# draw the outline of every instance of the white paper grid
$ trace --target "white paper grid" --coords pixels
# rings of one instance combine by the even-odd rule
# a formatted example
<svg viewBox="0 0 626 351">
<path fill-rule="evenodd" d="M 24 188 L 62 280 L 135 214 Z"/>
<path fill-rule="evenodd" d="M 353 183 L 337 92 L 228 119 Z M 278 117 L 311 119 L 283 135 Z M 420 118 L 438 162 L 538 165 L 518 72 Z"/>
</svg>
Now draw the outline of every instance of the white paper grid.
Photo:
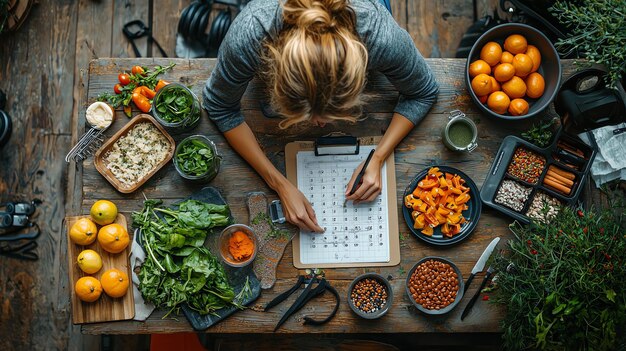
<svg viewBox="0 0 626 351">
<path fill-rule="evenodd" d="M 312 204 L 320 226 L 326 230 L 324 234 L 300 231 L 300 259 L 303 264 L 318 264 L 380 262 L 390 262 L 390 256 L 387 190 L 386 161 L 382 169 L 381 179 L 383 184 L 381 193 L 374 202 L 355 205 L 350 201 L 343 207 L 346 186 L 357 166 L 364 160 L 375 146 L 361 146 L 359 155 L 337 155 L 315 156 L 313 151 L 300 151 L 297 155 L 297 175 L 298 187 Z"/>
</svg>

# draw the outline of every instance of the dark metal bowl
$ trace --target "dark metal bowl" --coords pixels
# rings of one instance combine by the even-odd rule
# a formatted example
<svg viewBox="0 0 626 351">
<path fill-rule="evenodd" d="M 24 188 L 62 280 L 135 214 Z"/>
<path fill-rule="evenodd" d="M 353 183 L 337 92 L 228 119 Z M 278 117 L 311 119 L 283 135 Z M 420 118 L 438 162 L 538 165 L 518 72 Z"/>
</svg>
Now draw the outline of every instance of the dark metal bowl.
<svg viewBox="0 0 626 351">
<path fill-rule="evenodd" d="M 484 33 L 476 42 L 473 46 L 467 59 L 465 73 L 466 87 L 472 99 L 481 111 L 490 116 L 501 119 L 510 120 L 521 120 L 531 118 L 544 111 L 555 98 L 560 86 L 562 71 L 560 60 L 557 52 L 550 40 L 540 31 L 528 25 L 516 23 L 510 23 L 497 26 Z M 539 99 L 534 99 L 526 98 L 529 103 L 529 111 L 526 115 L 520 116 L 503 115 L 490 110 L 487 106 L 482 104 L 471 88 L 471 79 L 469 75 L 469 67 L 471 63 L 480 58 L 480 51 L 485 44 L 492 41 L 496 42 L 503 46 L 504 41 L 508 36 L 514 34 L 518 34 L 522 35 L 527 39 L 528 43 L 537 47 L 541 54 L 541 64 L 537 72 L 541 74 L 545 81 L 545 88 L 544 93 Z"/>
<path fill-rule="evenodd" d="M 349 287 L 347 297 L 348 303 L 352 311 L 359 316 L 366 319 L 376 319 L 386 314 L 389 310 L 393 302 L 393 293 L 392 288 L 390 284 L 387 279 L 380 275 L 376 273 L 365 273 L 355 278 Z M 385 307 L 375 312 L 369 313 L 360 310 L 352 303 L 351 294 L 354 287 L 358 282 L 367 278 L 371 278 L 375 279 L 379 282 L 386 287 L 388 296 L 387 301 Z"/>
<path fill-rule="evenodd" d="M 434 256 L 427 256 L 418 261 L 411 269 L 408 273 L 406 280 L 405 286 L 407 295 L 414 306 L 420 311 L 426 314 L 431 315 L 442 315 L 447 313 L 456 307 L 463 297 L 464 287 L 464 280 L 462 276 L 461 272 L 457 266 L 451 261 L 442 257 Z M 457 275 L 458 283 L 458 288 L 457 295 L 454 301 L 450 304 L 444 308 L 439 310 L 432 310 L 424 308 L 422 305 L 417 303 L 413 298 L 409 288 L 409 284 L 411 276 L 419 265 L 428 260 L 433 260 L 443 262 L 449 264 L 453 268 Z"/>
</svg>

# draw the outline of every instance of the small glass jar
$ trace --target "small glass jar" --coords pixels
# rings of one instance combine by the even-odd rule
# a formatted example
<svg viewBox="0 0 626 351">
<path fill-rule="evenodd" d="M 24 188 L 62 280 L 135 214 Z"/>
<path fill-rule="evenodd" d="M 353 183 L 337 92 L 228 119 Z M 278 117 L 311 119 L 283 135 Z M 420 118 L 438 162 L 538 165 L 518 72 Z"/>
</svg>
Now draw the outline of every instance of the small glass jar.
<svg viewBox="0 0 626 351">
<path fill-rule="evenodd" d="M 194 181 L 203 182 L 208 182 L 215 178 L 219 171 L 222 157 L 218 153 L 215 144 L 208 138 L 202 135 L 192 135 L 182 140 L 176 147 L 173 159 L 174 166 L 177 171 L 183 178 Z M 204 173 L 199 175 L 186 173 L 183 166 L 179 161 L 179 154 L 181 154 L 184 147 L 190 143 L 200 143 L 206 145 L 211 151 L 213 155 L 212 161 L 208 166 L 208 170 Z"/>
<path fill-rule="evenodd" d="M 201 115 L 201 106 L 198 98 L 190 89 L 183 85 L 178 83 L 170 83 L 159 90 L 154 98 L 152 111 L 155 118 L 170 134 L 179 134 L 191 130 L 196 127 L 199 123 Z M 186 96 L 191 97 L 192 102 L 188 112 L 176 117 L 176 121 L 172 121 L 169 116 L 173 113 L 166 108 L 175 102 L 173 101 L 168 104 L 164 103 L 163 99 L 168 98 L 168 94 L 175 90 L 182 91 Z"/>
<path fill-rule="evenodd" d="M 478 147 L 477 140 L 478 135 L 476 126 L 473 121 L 465 116 L 465 114 L 458 110 L 450 111 L 449 121 L 442 130 L 442 141 L 447 148 L 453 151 L 466 152 L 470 153 Z"/>
</svg>

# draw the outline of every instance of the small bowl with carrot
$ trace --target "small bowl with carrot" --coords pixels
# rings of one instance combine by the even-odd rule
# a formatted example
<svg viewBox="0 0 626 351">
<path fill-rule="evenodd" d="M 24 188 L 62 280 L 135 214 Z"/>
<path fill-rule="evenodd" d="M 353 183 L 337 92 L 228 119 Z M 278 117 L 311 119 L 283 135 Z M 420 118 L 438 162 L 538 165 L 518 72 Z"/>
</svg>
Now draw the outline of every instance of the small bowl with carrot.
<svg viewBox="0 0 626 351">
<path fill-rule="evenodd" d="M 219 249 L 222 260 L 229 266 L 238 268 L 247 266 L 255 259 L 258 249 L 258 245 L 255 233 L 252 228 L 242 224 L 234 224 L 225 228 L 222 232 L 219 239 Z"/>
</svg>

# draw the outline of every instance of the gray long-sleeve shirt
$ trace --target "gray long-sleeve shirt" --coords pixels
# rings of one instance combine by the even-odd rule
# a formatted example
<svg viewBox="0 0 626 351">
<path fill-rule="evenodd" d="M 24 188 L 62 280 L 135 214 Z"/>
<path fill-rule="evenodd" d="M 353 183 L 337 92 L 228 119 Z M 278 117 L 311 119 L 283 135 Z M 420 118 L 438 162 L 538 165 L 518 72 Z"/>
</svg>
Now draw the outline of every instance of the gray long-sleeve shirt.
<svg viewBox="0 0 626 351">
<path fill-rule="evenodd" d="M 234 20 L 220 48 L 217 63 L 203 91 L 204 105 L 209 115 L 220 131 L 225 132 L 244 122 L 240 102 L 248 84 L 259 68 L 263 41 L 268 38 L 272 40 L 276 38 L 283 25 L 282 9 L 278 0 L 255 0 L 250 2 Z M 378 71 L 385 75 L 401 95 L 394 111 L 409 119 L 413 124 L 417 124 L 427 113 L 436 100 L 438 87 L 433 74 L 407 32 L 399 27 L 389 12 L 380 4 L 379 0 L 351 0 L 350 4 L 356 14 L 356 31 L 369 52 L 368 69 Z"/>
</svg>

